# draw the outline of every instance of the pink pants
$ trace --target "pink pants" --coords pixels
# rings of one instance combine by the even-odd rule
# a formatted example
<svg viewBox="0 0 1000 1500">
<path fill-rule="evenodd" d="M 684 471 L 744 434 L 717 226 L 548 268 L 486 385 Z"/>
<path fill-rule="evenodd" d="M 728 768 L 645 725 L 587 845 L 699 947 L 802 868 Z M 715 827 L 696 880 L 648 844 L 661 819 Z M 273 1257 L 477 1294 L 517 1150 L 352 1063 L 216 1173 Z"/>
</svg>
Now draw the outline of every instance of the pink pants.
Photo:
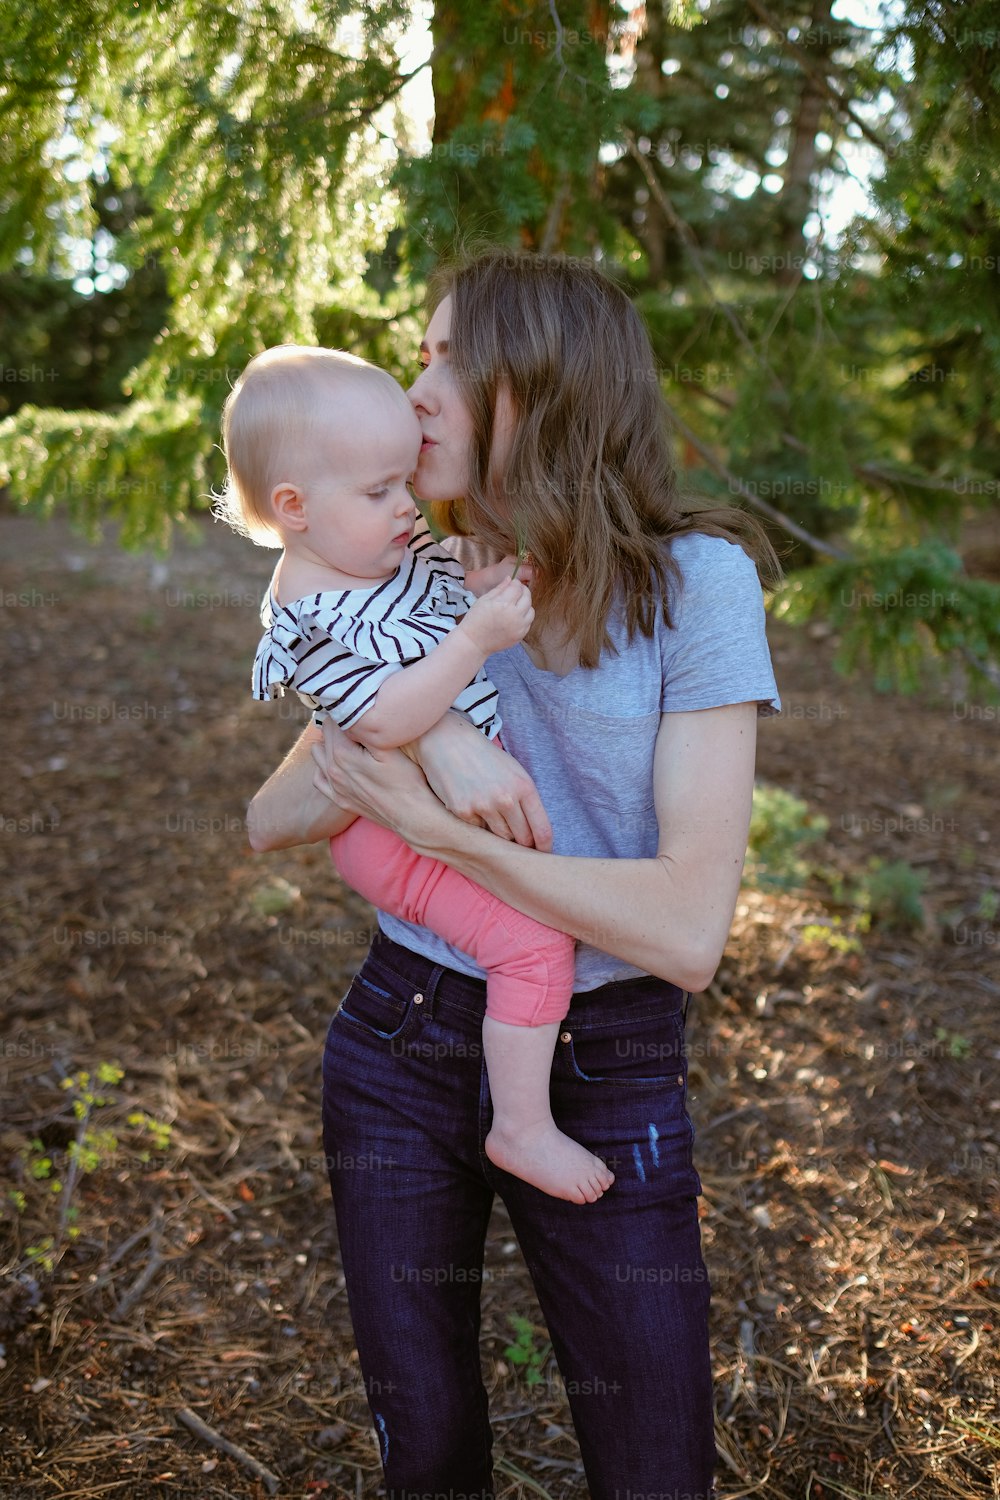
<svg viewBox="0 0 1000 1500">
<path fill-rule="evenodd" d="M 338 872 L 351 887 L 373 904 L 400 919 L 424 926 L 474 959 L 487 973 L 487 1016 L 507 1024 L 537 1026 L 562 1019 L 568 1008 L 574 982 L 574 944 L 572 938 L 524 915 L 441 862 L 415 853 L 396 834 L 360 817 L 347 830 L 330 840 L 331 857 Z"/>
</svg>

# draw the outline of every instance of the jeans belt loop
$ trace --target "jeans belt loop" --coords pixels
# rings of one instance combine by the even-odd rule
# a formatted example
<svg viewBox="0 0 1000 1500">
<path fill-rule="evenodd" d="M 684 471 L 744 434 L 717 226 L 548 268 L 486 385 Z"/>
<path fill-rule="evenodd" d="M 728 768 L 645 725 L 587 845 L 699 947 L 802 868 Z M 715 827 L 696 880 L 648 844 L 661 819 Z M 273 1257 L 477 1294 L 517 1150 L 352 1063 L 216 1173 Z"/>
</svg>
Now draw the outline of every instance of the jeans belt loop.
<svg viewBox="0 0 1000 1500">
<path fill-rule="evenodd" d="M 424 982 L 423 988 L 420 992 L 423 996 L 423 1001 L 420 1007 L 425 1019 L 429 1020 L 435 1015 L 437 994 L 440 982 L 446 972 L 445 968 L 439 964 L 434 964 Z"/>
</svg>

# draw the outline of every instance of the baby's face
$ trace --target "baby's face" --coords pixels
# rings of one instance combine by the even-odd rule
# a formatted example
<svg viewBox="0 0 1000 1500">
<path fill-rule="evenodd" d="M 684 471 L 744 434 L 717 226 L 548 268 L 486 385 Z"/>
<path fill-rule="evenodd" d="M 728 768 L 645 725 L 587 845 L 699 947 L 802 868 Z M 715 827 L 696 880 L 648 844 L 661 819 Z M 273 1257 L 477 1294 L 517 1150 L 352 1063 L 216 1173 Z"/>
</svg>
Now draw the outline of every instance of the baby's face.
<svg viewBox="0 0 1000 1500">
<path fill-rule="evenodd" d="M 364 386 L 346 392 L 335 389 L 318 410 L 313 447 L 306 455 L 305 506 L 307 529 L 302 536 L 311 553 L 339 572 L 359 580 L 359 586 L 391 575 L 400 566 L 415 525 L 416 508 L 406 486 L 417 464 L 421 442 L 420 424 L 401 390 L 397 401 L 390 392 Z"/>
</svg>

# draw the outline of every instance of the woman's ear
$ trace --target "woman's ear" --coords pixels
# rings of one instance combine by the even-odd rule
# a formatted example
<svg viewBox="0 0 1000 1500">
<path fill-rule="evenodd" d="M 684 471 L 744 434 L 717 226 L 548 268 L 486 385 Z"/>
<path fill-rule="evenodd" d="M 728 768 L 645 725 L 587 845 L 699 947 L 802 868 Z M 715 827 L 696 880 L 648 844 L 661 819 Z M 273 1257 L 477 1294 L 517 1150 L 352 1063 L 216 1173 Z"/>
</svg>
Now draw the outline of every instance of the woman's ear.
<svg viewBox="0 0 1000 1500">
<path fill-rule="evenodd" d="M 300 488 L 292 483 L 284 481 L 274 486 L 271 492 L 270 501 L 271 508 L 277 522 L 284 528 L 295 531 L 304 531 L 307 527 L 305 508 L 305 498 Z"/>
</svg>

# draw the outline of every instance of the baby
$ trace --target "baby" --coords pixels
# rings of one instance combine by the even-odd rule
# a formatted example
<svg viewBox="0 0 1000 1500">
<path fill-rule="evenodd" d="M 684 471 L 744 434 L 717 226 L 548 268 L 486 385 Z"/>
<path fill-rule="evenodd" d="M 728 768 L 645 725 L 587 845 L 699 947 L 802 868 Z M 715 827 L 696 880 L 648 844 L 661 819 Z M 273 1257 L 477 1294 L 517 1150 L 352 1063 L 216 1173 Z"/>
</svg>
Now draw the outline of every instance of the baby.
<svg viewBox="0 0 1000 1500">
<path fill-rule="evenodd" d="M 487 657 L 522 640 L 534 619 L 529 590 L 512 575 L 514 559 L 466 576 L 457 561 L 434 543 L 407 489 L 422 445 L 419 422 L 402 389 L 387 373 L 343 352 L 288 345 L 269 349 L 251 361 L 227 399 L 222 426 L 229 480 L 217 514 L 254 540 L 283 549 L 261 612 L 266 631 L 254 662 L 253 694 L 263 700 L 293 689 L 314 711 L 318 723 L 328 712 L 352 738 L 374 750 L 404 746 L 428 731 L 452 706 L 462 712 L 491 739 L 501 730 L 496 691 L 483 670 Z M 488 974 L 483 1039 L 494 1113 L 484 1149 L 493 1163 L 550 1194 L 581 1203 L 596 1201 L 615 1179 L 605 1162 L 557 1129 L 549 1105 L 549 1075 L 559 1024 L 569 1006 L 574 970 L 572 939 L 525 916 L 440 862 L 417 855 L 392 832 L 361 818 L 330 842 L 335 867 L 348 884 L 378 907 L 406 921 L 425 926 L 473 958 Z"/>
</svg>

